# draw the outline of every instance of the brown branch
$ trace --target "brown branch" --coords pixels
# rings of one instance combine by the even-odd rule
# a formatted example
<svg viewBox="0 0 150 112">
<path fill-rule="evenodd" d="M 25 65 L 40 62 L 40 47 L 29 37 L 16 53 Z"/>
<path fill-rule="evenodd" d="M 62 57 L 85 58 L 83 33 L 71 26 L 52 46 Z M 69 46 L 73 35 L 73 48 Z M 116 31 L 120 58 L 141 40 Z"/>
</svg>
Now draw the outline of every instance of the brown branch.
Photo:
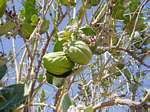
<svg viewBox="0 0 150 112">
<path fill-rule="evenodd" d="M 42 50 L 42 52 L 38 61 L 38 65 L 35 70 L 35 75 L 34 79 L 35 79 L 32 83 L 30 94 L 30 96 L 31 98 L 34 91 L 34 87 L 36 82 L 36 78 L 37 79 L 40 68 L 41 67 L 42 59 L 44 55 L 45 54 L 50 42 L 52 37 L 55 32 L 55 29 L 53 29 L 51 33 L 47 33 L 47 36 L 48 38 Z M 61 18 L 57 25 L 58 27 L 60 24 L 67 14 L 67 10 L 65 13 Z"/>
<path fill-rule="evenodd" d="M 131 58 L 133 58 L 146 67 L 148 67 L 149 69 L 150 65 L 148 65 L 143 62 L 143 58 L 138 57 L 140 55 L 138 53 L 138 56 L 136 54 L 135 56 L 135 51 L 134 50 L 130 50 L 125 48 L 114 46 L 110 47 L 99 47 L 96 49 L 96 53 L 99 54 L 99 51 L 103 50 L 103 52 L 109 51 L 113 49 L 120 50 L 118 51 L 123 51 L 129 53 L 127 54 L 133 57 Z M 150 51 L 145 52 L 147 53 L 142 54 L 143 56 L 144 58 L 145 56 L 150 54 Z M 101 51 L 100 54 L 102 54 Z"/>
<path fill-rule="evenodd" d="M 148 92 L 142 100 L 142 103 L 145 103 L 147 101 L 145 100 L 150 100 L 150 91 L 148 91 Z"/>
<path fill-rule="evenodd" d="M 94 112 L 96 112 L 96 110 L 111 106 L 118 105 L 118 104 L 121 105 L 125 105 L 136 108 L 136 109 L 140 109 L 138 108 L 142 107 L 140 108 L 144 107 L 142 108 L 148 107 L 146 108 L 150 107 L 150 105 L 146 104 L 144 104 L 140 102 L 133 101 L 129 99 L 125 99 L 117 98 L 115 99 L 113 99 L 109 101 L 101 103 L 98 104 L 93 107 Z"/>
<path fill-rule="evenodd" d="M 65 93 L 64 89 L 66 88 L 63 87 L 61 88 L 59 88 L 56 94 L 55 101 L 54 107 L 55 106 L 56 107 L 55 110 L 56 112 L 60 112 L 61 111 L 60 104 L 62 98 L 64 93 Z"/>
</svg>

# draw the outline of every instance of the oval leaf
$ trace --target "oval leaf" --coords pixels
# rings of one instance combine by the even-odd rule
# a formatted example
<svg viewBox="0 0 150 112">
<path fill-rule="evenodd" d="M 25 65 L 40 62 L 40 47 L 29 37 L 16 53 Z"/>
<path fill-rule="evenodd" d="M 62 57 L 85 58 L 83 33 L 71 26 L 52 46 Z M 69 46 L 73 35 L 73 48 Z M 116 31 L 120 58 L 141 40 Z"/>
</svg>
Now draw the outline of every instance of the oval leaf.
<svg viewBox="0 0 150 112">
<path fill-rule="evenodd" d="M 69 108 L 73 103 L 71 99 L 68 94 L 69 93 L 65 93 L 62 98 L 60 104 L 60 105 L 62 112 L 67 112 L 67 111 Z"/>
<path fill-rule="evenodd" d="M 8 111 L 9 112 L 14 109 L 20 105 L 24 102 L 26 97 L 24 95 L 24 85 L 22 84 L 16 84 L 14 85 L 8 86 L 1 89 L 0 90 L 0 112 L 4 112 Z"/>
</svg>

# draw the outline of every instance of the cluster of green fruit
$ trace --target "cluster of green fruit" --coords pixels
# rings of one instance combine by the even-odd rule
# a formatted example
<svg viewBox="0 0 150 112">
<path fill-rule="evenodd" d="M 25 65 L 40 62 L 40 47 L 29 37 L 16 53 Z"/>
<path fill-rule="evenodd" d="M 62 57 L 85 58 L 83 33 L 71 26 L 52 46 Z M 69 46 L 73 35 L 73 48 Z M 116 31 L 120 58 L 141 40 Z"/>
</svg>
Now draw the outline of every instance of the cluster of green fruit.
<svg viewBox="0 0 150 112">
<path fill-rule="evenodd" d="M 87 44 L 82 41 L 73 41 L 75 42 L 71 42 L 71 43 L 68 47 L 68 49 L 63 52 L 63 51 L 49 53 L 44 55 L 43 59 L 43 63 L 44 67 L 46 70 L 48 72 L 54 75 L 55 76 L 61 77 L 62 76 L 66 73 L 70 72 L 70 70 L 71 72 L 75 64 L 76 63 L 82 65 L 88 64 L 92 57 L 92 53 L 90 49 Z"/>
</svg>

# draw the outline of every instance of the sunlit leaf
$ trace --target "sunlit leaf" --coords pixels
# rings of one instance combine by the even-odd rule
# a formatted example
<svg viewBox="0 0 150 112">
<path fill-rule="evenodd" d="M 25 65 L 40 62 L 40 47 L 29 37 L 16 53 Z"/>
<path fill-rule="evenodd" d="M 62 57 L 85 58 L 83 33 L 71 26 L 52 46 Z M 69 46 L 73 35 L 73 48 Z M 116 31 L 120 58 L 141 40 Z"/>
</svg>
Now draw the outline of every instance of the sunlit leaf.
<svg viewBox="0 0 150 112">
<path fill-rule="evenodd" d="M 0 19 L 2 17 L 5 11 L 6 7 L 7 0 L 0 0 Z"/>
<path fill-rule="evenodd" d="M 87 36 L 92 36 L 96 35 L 95 31 L 93 30 L 94 29 L 89 26 L 84 26 L 86 27 L 81 27 L 80 29 L 83 33 L 84 34 Z"/>
<path fill-rule="evenodd" d="M 38 16 L 35 14 L 34 13 L 31 17 L 31 24 L 32 26 L 36 26 L 38 21 Z"/>
<path fill-rule="evenodd" d="M 31 18 L 34 14 L 37 15 L 38 15 L 38 11 L 35 4 L 35 0 L 25 0 L 23 4 L 24 8 L 24 12 L 25 16 L 24 14 L 25 18 L 25 21 L 29 23 L 31 23 Z"/>
<path fill-rule="evenodd" d="M 88 106 L 85 110 L 85 112 L 94 112 L 93 107 L 94 106 Z"/>
<path fill-rule="evenodd" d="M 60 0 L 60 3 L 65 6 L 71 6 L 75 7 L 76 5 L 76 4 L 75 0 Z"/>
<path fill-rule="evenodd" d="M 62 40 L 56 40 L 54 46 L 53 51 L 55 52 L 59 51 L 63 51 L 63 43 L 66 41 Z"/>
</svg>

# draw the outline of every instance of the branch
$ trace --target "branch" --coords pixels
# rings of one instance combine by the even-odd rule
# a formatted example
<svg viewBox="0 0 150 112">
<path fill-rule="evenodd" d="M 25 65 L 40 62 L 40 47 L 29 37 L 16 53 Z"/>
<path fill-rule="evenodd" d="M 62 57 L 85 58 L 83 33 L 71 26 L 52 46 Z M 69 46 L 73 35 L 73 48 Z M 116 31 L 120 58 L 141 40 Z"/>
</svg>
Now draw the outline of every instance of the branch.
<svg viewBox="0 0 150 112">
<path fill-rule="evenodd" d="M 142 103 L 145 103 L 147 101 L 145 100 L 150 100 L 150 91 L 148 91 L 148 92 L 144 98 L 142 99 Z"/>
<path fill-rule="evenodd" d="M 35 70 L 35 75 L 34 79 L 36 79 L 37 79 L 40 68 L 41 67 L 42 59 L 44 55 L 45 54 L 50 42 L 52 37 L 55 32 L 55 29 L 53 29 L 51 33 L 47 33 L 47 36 L 48 38 L 45 44 L 44 43 L 44 48 L 43 46 L 42 51 L 40 57 L 38 61 L 38 65 L 36 69 Z M 30 94 L 30 96 L 31 98 L 34 91 L 34 87 L 36 82 L 36 80 L 34 80 L 32 83 Z M 67 14 L 67 10 L 65 13 L 61 18 L 57 25 L 58 27 L 60 24 Z"/>
<path fill-rule="evenodd" d="M 143 8 L 148 2 L 150 0 L 143 0 L 143 2 L 139 8 L 135 21 L 133 29 L 131 34 L 129 38 L 130 40 L 130 44 L 129 42 L 128 48 L 129 48 L 131 44 L 131 40 L 133 39 L 136 28 L 140 14 Z"/>
<path fill-rule="evenodd" d="M 15 42 L 14 38 L 12 38 L 12 42 L 13 50 L 13 55 L 15 67 L 16 77 L 16 83 L 19 83 L 20 77 L 19 70 L 18 69 L 18 65 L 16 57 L 16 53 L 15 46 Z"/>
<path fill-rule="evenodd" d="M 116 46 L 111 46 L 113 47 L 99 47 L 96 49 L 96 53 L 99 54 L 103 54 L 100 52 L 100 53 L 98 52 L 104 50 L 102 51 L 104 52 L 109 51 L 113 49 L 120 50 L 118 51 L 123 51 L 129 53 L 127 54 L 133 57 L 131 58 L 133 58 L 146 67 L 150 68 L 150 65 L 148 65 L 143 62 L 143 58 L 141 58 L 137 57 L 139 56 L 139 53 L 138 56 L 136 54 L 135 56 L 135 51 L 133 50 L 131 50 L 124 48 Z M 150 54 L 150 51 L 145 52 L 147 53 L 142 54 L 142 57 L 146 57 L 145 56 Z"/>
<path fill-rule="evenodd" d="M 98 104 L 93 107 L 94 111 L 95 112 L 96 112 L 96 110 L 111 106 L 118 105 L 118 104 L 123 105 L 127 105 L 127 106 L 139 108 L 140 107 L 149 107 L 150 105 L 146 104 L 144 104 L 140 102 L 133 101 L 129 99 L 125 99 L 118 98 L 114 99 L 113 99 L 109 101 L 101 103 Z"/>
</svg>

